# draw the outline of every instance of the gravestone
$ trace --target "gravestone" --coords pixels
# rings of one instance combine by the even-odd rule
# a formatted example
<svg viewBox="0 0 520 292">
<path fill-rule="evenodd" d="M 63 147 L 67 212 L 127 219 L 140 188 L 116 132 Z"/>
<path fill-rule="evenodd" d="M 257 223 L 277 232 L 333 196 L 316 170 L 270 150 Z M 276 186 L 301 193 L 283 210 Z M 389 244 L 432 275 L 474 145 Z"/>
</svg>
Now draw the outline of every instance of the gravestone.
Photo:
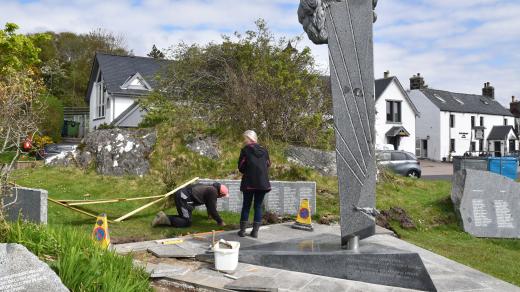
<svg viewBox="0 0 520 292">
<path fill-rule="evenodd" d="M 7 206 L 4 211 L 7 219 L 11 221 L 16 221 L 20 215 L 21 219 L 33 222 L 47 224 L 48 193 L 46 190 L 36 189 L 32 189 L 19 187 L 12 190 L 12 195 L 3 199 L 3 205 Z"/>
<path fill-rule="evenodd" d="M 520 238 L 520 184 L 513 181 L 507 177 L 486 171 L 467 169 L 454 174 L 451 198 L 454 204 L 456 210 L 462 222 L 464 230 L 474 236 L 479 237 L 506 238 Z"/>
<path fill-rule="evenodd" d="M 312 213 L 316 212 L 316 182 L 299 182 L 277 181 L 271 181 L 272 190 L 267 195 L 264 201 L 265 210 L 281 215 L 295 215 L 298 213 L 300 201 L 304 199 L 309 199 Z M 211 185 L 213 182 L 217 181 L 227 186 L 229 190 L 229 197 L 217 200 L 217 211 L 226 211 L 236 213 L 240 213 L 242 206 L 242 202 L 243 198 L 240 189 L 240 180 L 219 180 L 201 179 L 199 183 Z M 200 210 L 205 210 L 205 206 L 200 206 L 196 208 Z"/>
<path fill-rule="evenodd" d="M 49 291 L 69 291 L 62 283 L 60 279 L 49 266 L 41 261 L 34 255 L 26 249 L 23 245 L 15 244 L 0 244 L 0 291 L 26 291 L 30 292 Z"/>
</svg>

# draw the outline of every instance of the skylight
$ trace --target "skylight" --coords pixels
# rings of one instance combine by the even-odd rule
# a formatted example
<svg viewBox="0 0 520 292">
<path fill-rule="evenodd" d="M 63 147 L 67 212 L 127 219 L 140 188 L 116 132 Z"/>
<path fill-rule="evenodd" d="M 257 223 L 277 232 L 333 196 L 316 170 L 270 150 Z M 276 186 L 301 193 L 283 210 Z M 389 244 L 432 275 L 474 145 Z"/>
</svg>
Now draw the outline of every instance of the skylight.
<svg viewBox="0 0 520 292">
<path fill-rule="evenodd" d="M 464 105 L 464 102 L 462 101 L 457 97 L 453 96 L 453 97 L 459 104 Z"/>
<path fill-rule="evenodd" d="M 436 98 L 443 103 L 446 103 L 446 101 L 441 97 L 437 94 L 434 94 L 435 99 Z"/>
<path fill-rule="evenodd" d="M 488 105 L 489 105 L 489 102 L 486 100 L 482 98 L 480 100 L 483 104 Z"/>
</svg>

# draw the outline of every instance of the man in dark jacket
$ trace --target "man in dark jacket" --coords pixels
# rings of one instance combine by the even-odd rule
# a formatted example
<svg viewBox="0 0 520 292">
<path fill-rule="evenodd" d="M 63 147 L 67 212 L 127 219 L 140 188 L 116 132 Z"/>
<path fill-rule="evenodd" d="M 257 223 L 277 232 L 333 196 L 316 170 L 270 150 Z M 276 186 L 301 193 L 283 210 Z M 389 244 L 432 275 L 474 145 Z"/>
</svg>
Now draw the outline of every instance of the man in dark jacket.
<svg viewBox="0 0 520 292">
<path fill-rule="evenodd" d="M 217 210 L 217 199 L 227 197 L 229 194 L 228 188 L 224 185 L 216 182 L 211 185 L 196 184 L 190 185 L 178 191 L 173 194 L 178 214 L 179 215 L 167 215 L 162 211 L 157 214 L 152 223 L 152 227 L 160 226 L 187 227 L 191 226 L 192 222 L 192 212 L 196 206 L 205 205 L 209 216 L 215 220 L 219 226 L 225 226 L 224 222 L 221 218 Z"/>
<path fill-rule="evenodd" d="M 262 204 L 266 194 L 271 190 L 268 171 L 271 164 L 268 151 L 263 147 L 257 143 L 257 134 L 253 131 L 249 130 L 244 133 L 245 145 L 241 151 L 238 163 L 238 169 L 243 174 L 241 184 L 241 190 L 243 193 L 243 203 L 241 215 L 240 230 L 237 234 L 242 237 L 245 236 L 245 231 L 248 222 L 250 209 L 254 199 L 254 214 L 253 229 L 250 235 L 255 238 L 258 237 L 258 231 L 261 225 L 262 219 Z"/>
</svg>

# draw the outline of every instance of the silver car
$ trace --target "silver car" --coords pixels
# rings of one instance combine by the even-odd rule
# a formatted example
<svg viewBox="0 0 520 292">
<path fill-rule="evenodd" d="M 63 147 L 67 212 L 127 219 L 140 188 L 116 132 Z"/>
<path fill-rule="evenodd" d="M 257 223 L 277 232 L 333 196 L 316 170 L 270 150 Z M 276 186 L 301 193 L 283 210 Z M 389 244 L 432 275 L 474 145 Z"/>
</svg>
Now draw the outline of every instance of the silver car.
<svg viewBox="0 0 520 292">
<path fill-rule="evenodd" d="M 376 151 L 376 157 L 378 165 L 384 166 L 397 173 L 401 175 L 406 176 L 420 178 L 421 176 L 421 169 L 419 160 L 411 153 L 399 150 L 384 150 L 380 151 Z"/>
</svg>

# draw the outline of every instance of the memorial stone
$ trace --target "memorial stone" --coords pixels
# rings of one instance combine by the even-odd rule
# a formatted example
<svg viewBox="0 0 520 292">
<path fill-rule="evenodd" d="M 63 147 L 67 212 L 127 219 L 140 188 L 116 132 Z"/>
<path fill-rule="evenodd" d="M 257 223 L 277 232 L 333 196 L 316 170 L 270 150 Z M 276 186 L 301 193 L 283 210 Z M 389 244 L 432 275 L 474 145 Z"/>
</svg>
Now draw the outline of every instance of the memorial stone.
<svg viewBox="0 0 520 292">
<path fill-rule="evenodd" d="M 47 224 L 48 193 L 46 190 L 36 189 L 32 189 L 19 187 L 12 190 L 12 195 L 3 199 L 3 205 L 7 206 L 4 211 L 7 219 L 11 221 L 16 221 L 21 215 L 21 219 L 33 222 Z"/>
<path fill-rule="evenodd" d="M 299 182 L 277 181 L 271 181 L 272 190 L 269 192 L 264 201 L 265 210 L 281 215 L 295 215 L 298 213 L 300 201 L 304 199 L 308 199 L 310 203 L 312 212 L 316 212 L 316 182 Z M 219 180 L 201 179 L 199 183 L 211 185 L 215 180 L 227 186 L 229 190 L 229 197 L 217 200 L 217 210 L 238 213 L 241 211 L 242 205 L 242 195 L 240 189 L 240 180 Z M 205 206 L 199 206 L 198 209 L 205 210 Z"/>
<path fill-rule="evenodd" d="M 454 176 L 451 197 L 457 212 L 462 222 L 465 231 L 477 237 L 508 238 L 520 238 L 520 184 L 515 182 L 508 178 L 491 172 L 467 169 L 458 172 Z"/>
<path fill-rule="evenodd" d="M 0 291 L 25 291 L 29 292 L 50 291 L 60 292 L 61 291 L 69 291 L 62 283 L 60 279 L 49 266 L 41 261 L 34 255 L 27 250 L 23 245 L 15 244 L 0 244 Z"/>
</svg>

